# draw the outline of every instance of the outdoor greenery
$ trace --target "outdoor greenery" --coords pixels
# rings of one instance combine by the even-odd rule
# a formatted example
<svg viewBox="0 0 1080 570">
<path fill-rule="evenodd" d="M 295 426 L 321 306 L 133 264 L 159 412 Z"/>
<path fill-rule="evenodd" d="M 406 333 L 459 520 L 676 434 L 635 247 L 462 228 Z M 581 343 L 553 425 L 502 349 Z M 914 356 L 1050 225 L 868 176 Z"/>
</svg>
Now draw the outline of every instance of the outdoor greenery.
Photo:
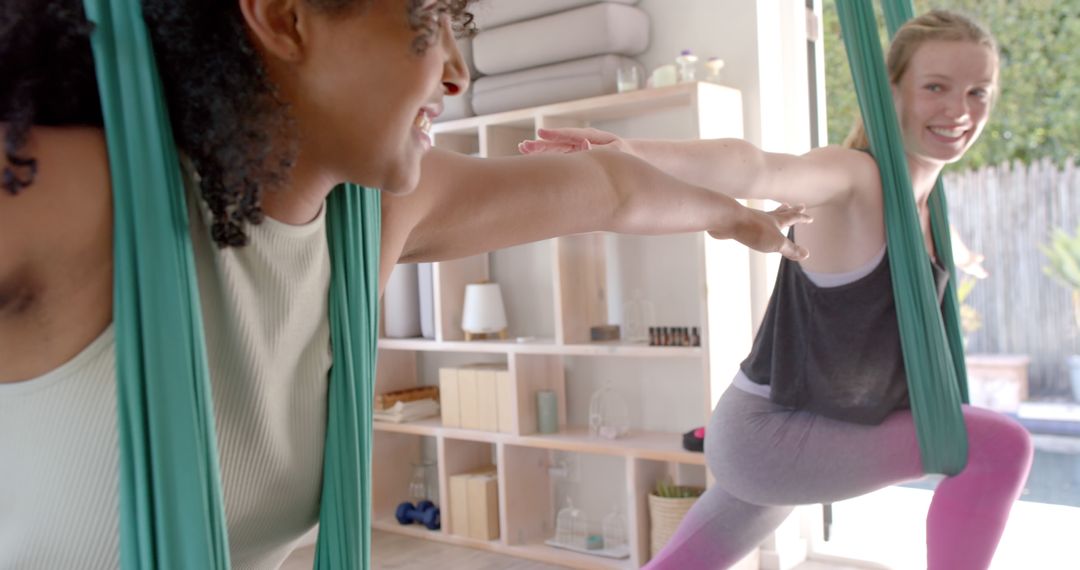
<svg viewBox="0 0 1080 570">
<path fill-rule="evenodd" d="M 1050 264 L 1044 268 L 1045 273 L 1053 278 L 1072 291 L 1075 323 L 1080 327 L 1080 226 L 1074 235 L 1070 235 L 1058 227 L 1054 229 L 1050 243 L 1039 246 Z M 1080 392 L 1076 395 L 1080 398 Z"/>
<path fill-rule="evenodd" d="M 1080 292 L 1080 226 L 1075 235 L 1070 235 L 1061 229 L 1055 227 L 1050 243 L 1039 247 L 1050 262 L 1045 268 L 1046 274 L 1056 279 L 1063 285 L 1076 292 Z"/>
<path fill-rule="evenodd" d="M 988 26 L 998 40 L 1001 56 L 1000 94 L 983 135 L 958 166 L 963 169 L 1017 160 L 1027 163 L 1046 156 L 1060 163 L 1077 158 L 1080 141 L 1080 50 L 1080 0 L 915 0 L 916 14 L 934 8 L 954 9 L 973 16 Z M 843 141 L 859 111 L 841 36 L 834 0 L 823 0 L 827 101 L 830 143 L 838 144 Z M 881 38 L 885 39 L 883 20 Z"/>
</svg>

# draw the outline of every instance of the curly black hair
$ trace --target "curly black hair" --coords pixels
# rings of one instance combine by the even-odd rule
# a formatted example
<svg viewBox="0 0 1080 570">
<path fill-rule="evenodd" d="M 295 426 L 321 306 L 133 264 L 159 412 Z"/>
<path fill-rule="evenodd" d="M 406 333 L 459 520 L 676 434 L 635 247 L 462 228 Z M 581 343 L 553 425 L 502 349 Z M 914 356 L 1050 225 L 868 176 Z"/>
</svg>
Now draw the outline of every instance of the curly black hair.
<svg viewBox="0 0 1080 570">
<path fill-rule="evenodd" d="M 238 3 L 215 0 L 142 0 L 143 12 L 154 48 L 178 148 L 188 157 L 199 176 L 200 192 L 212 215 L 211 237 L 221 247 L 246 245 L 246 224 L 262 222 L 261 190 L 280 182 L 295 158 L 296 149 L 275 147 L 268 133 L 290 132 L 293 128 L 286 104 L 281 100 L 247 34 Z M 5 0 L 0 8 L 0 122 L 7 123 L 3 148 L 7 159 L 2 178 L 3 189 L 15 195 L 32 184 L 38 165 L 34 158 L 20 153 L 31 126 L 104 126 L 89 39 L 93 26 L 86 20 L 82 0 Z M 420 54 L 435 40 L 440 16 L 450 15 L 456 35 L 474 34 L 473 16 L 467 10 L 470 0 L 406 0 L 410 25 L 418 34 L 411 47 Z M 322 10 L 365 10 L 372 0 L 306 0 Z"/>
</svg>

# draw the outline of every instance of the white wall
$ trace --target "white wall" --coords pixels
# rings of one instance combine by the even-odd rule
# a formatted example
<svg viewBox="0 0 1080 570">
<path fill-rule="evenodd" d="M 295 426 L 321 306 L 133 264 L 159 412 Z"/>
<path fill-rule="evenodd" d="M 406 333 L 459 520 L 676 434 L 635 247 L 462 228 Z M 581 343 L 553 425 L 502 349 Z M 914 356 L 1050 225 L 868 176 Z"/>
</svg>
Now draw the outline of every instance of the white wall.
<svg viewBox="0 0 1080 570">
<path fill-rule="evenodd" d="M 650 49 L 637 58 L 650 70 L 662 64 L 672 62 L 682 49 L 690 48 L 703 60 L 715 55 L 725 60 L 724 82 L 741 90 L 744 98 L 744 114 L 746 139 L 768 150 L 784 152 L 803 152 L 809 148 L 809 123 L 805 57 L 804 1 L 800 0 L 641 0 L 638 6 L 650 15 L 652 26 Z"/>
</svg>

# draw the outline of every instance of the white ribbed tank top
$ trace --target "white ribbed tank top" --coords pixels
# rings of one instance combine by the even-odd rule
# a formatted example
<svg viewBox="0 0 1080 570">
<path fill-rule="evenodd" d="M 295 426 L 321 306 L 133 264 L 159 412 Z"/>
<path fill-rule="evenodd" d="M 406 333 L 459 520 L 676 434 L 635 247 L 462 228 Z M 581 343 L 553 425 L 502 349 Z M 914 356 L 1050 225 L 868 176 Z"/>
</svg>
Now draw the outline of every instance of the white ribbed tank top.
<svg viewBox="0 0 1080 570">
<path fill-rule="evenodd" d="M 331 362 L 327 300 L 330 270 L 323 214 L 305 226 L 289 226 L 270 219 L 251 228 L 248 247 L 219 250 L 209 238 L 206 212 L 188 201 L 211 375 L 231 557 L 234 569 L 276 569 L 291 551 L 294 542 L 317 523 L 321 483 L 328 374 Z M 116 569 L 119 564 L 118 485 L 114 339 L 111 326 L 71 361 L 39 378 L 0 386 L 0 569 Z"/>
</svg>

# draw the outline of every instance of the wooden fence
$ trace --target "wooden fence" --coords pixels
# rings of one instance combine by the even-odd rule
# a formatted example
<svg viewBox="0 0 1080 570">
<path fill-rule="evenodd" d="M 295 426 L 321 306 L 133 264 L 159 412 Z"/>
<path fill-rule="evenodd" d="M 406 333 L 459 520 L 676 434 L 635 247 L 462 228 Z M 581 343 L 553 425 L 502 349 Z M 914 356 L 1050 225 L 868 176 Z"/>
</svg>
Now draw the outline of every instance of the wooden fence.
<svg viewBox="0 0 1080 570">
<path fill-rule="evenodd" d="M 1060 167 L 1047 160 L 1028 165 L 1014 164 L 956 173 L 946 173 L 945 182 L 948 194 L 952 224 L 973 251 L 986 256 L 984 264 L 991 276 L 977 283 L 967 301 L 982 316 L 983 326 L 969 337 L 968 353 L 1026 354 L 1032 358 L 1029 376 L 1031 399 L 1056 399 L 1070 397 L 1066 357 L 1080 353 L 1080 331 L 1074 321 L 1069 290 L 1043 273 L 1045 259 L 1038 246 L 1048 241 L 1052 228 L 1061 227 L 1072 234 L 1080 224 L 1080 171 L 1074 163 Z"/>
</svg>

